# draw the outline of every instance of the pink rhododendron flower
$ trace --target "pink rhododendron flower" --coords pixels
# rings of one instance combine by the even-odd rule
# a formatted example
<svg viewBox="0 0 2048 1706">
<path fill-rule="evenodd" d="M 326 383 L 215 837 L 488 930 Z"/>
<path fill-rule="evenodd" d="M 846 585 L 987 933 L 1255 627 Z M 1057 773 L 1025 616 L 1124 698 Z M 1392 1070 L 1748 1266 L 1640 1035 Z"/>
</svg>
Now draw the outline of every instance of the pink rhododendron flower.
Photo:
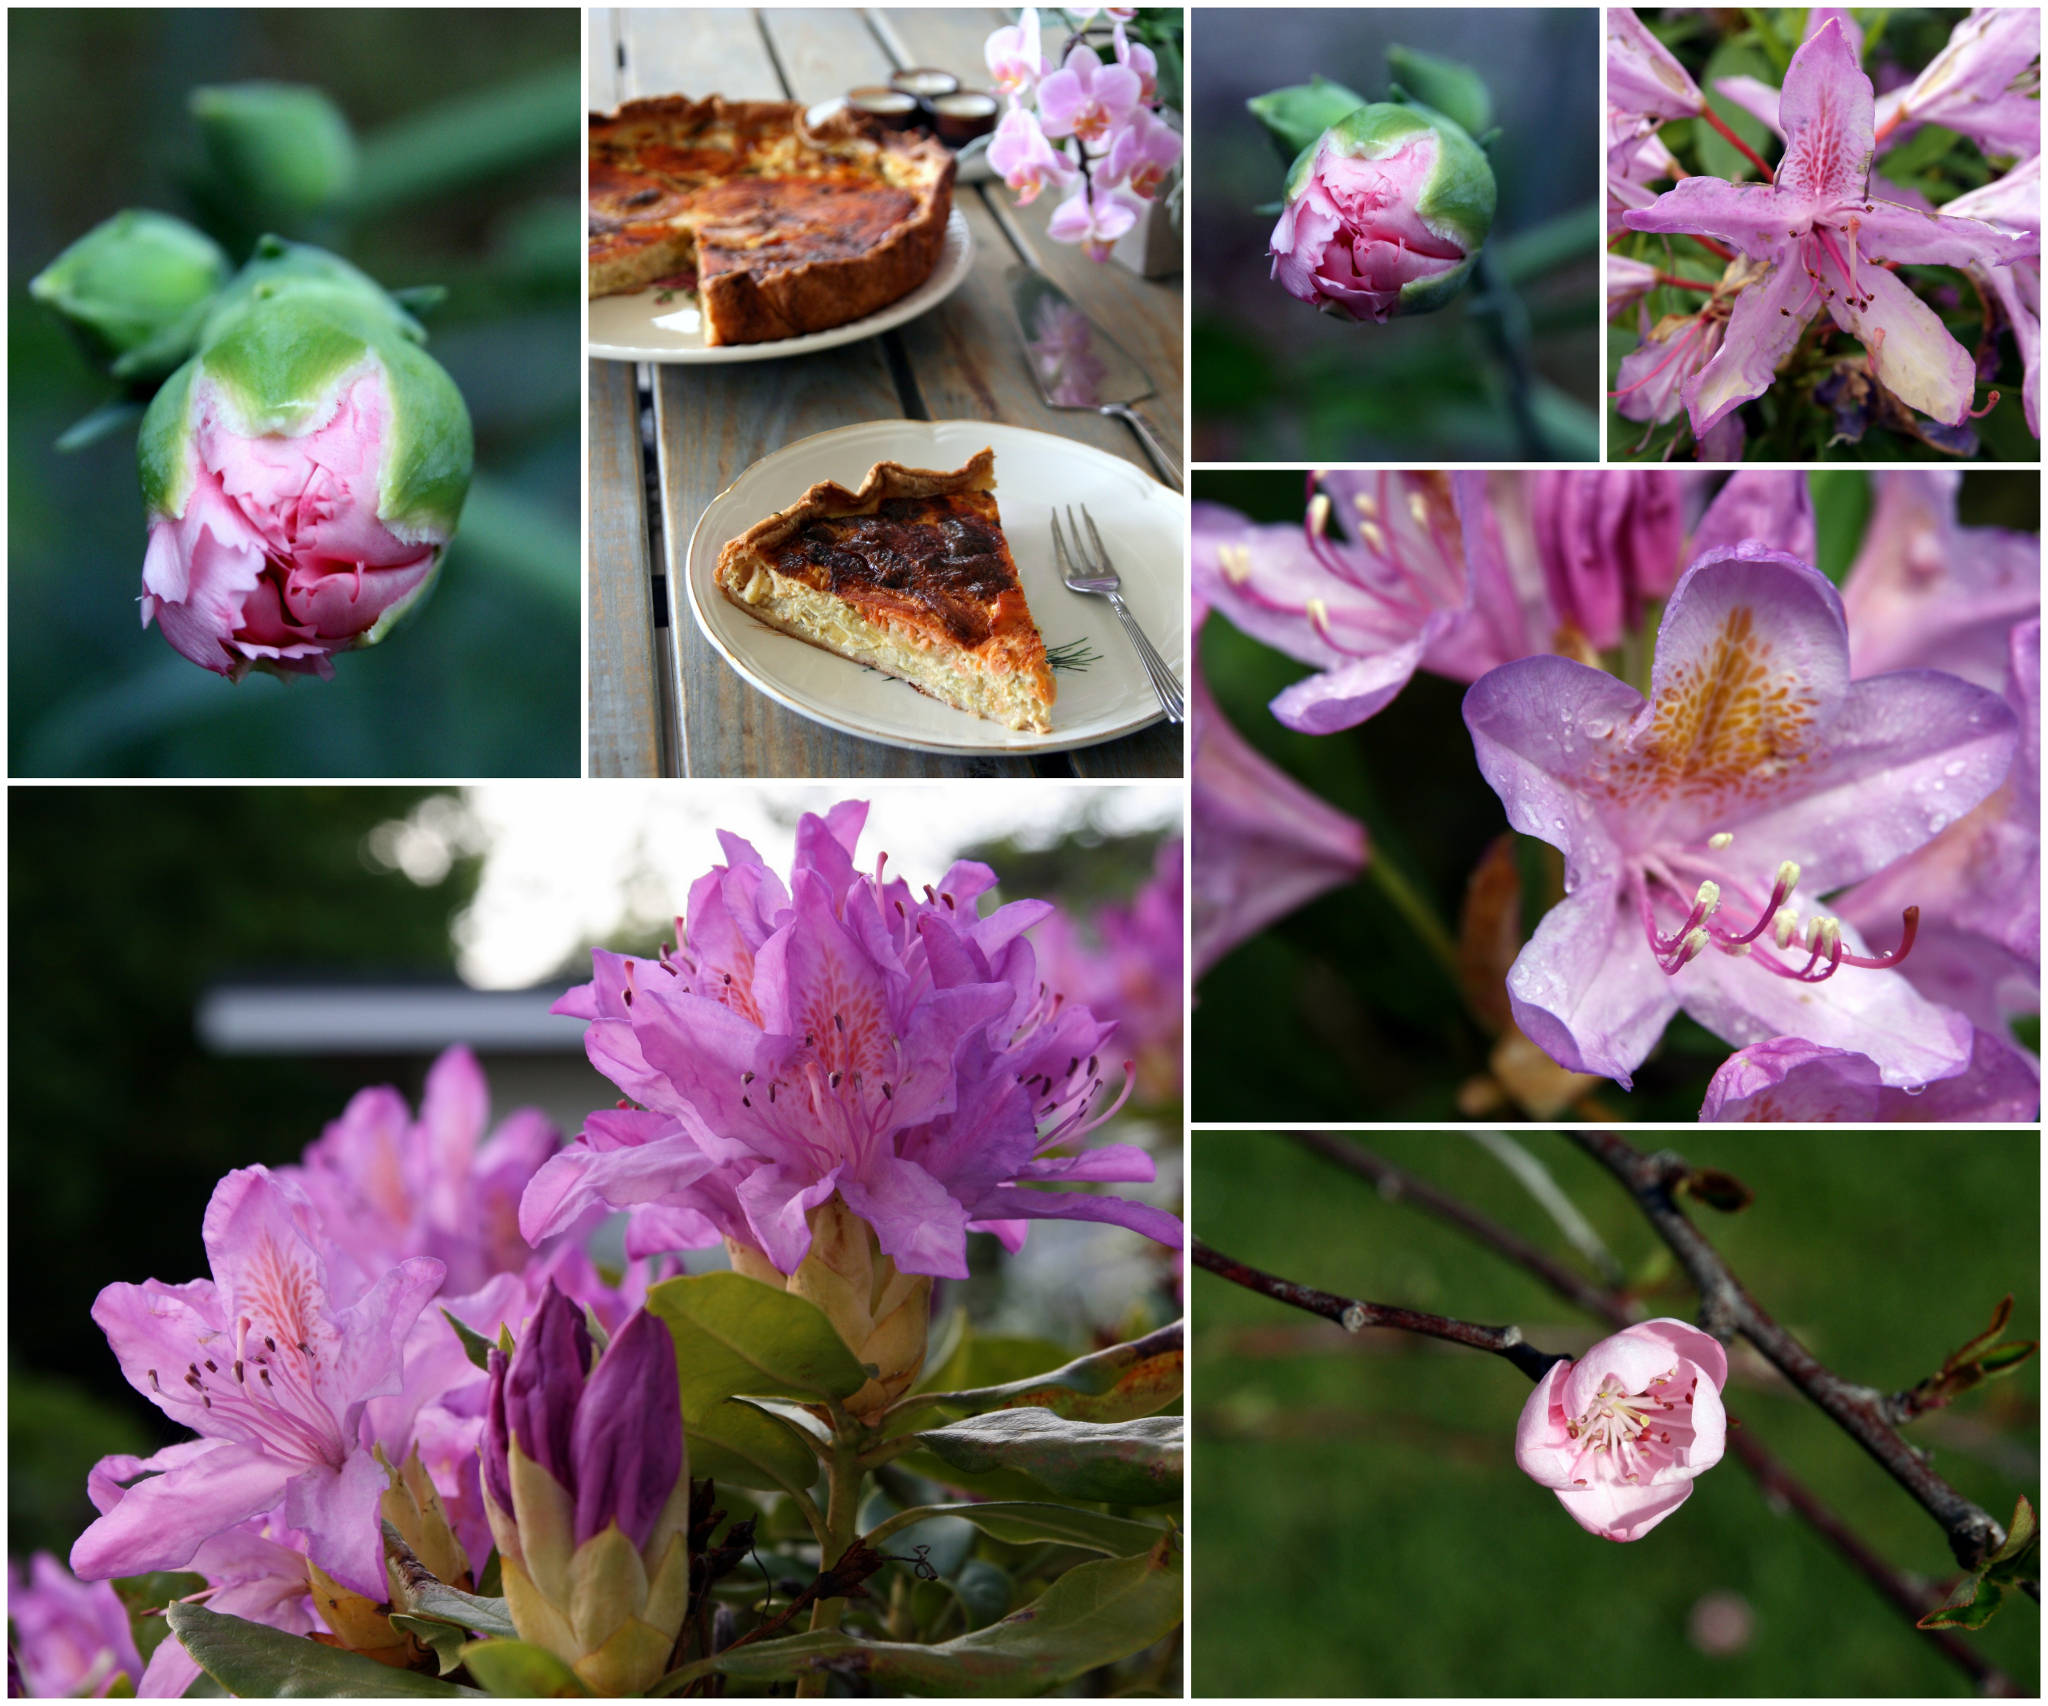
<svg viewBox="0 0 2048 1706">
<path fill-rule="evenodd" d="M 1083 184 L 1055 210 L 1048 222 L 1048 233 L 1055 241 L 1083 246 L 1095 261 L 1106 260 L 1117 241 L 1133 229 L 1144 210 L 1144 202 L 1123 188 Z"/>
<path fill-rule="evenodd" d="M 18 1667 L 22 1694 L 33 1698 L 104 1697 L 123 1678 L 131 1695 L 143 1673 L 126 1610 L 109 1582 L 79 1582 L 50 1553 L 36 1553 L 30 1560 L 27 1581 L 11 1559 L 7 1566 L 7 1617 L 13 1628 L 9 1649 L 13 1667 Z"/>
<path fill-rule="evenodd" d="M 1658 269 L 1650 264 L 1618 255 L 1609 255 L 1605 263 L 1606 316 L 1612 320 L 1642 299 L 1658 282 Z"/>
<path fill-rule="evenodd" d="M 1206 685 L 1197 658 L 1191 692 L 1191 788 L 1192 938 L 1196 977 L 1200 977 L 1239 944 L 1321 894 L 1357 878 L 1370 853 L 1364 827 L 1299 784 L 1252 748 L 1226 719 Z M 1207 611 L 1198 593 L 1193 618 L 1197 642 Z M 1203 510 L 1216 507 L 1197 503 L 1197 527 Z"/>
<path fill-rule="evenodd" d="M 1897 142 L 1901 130 L 1932 122 L 1970 138 L 1987 154 L 2031 157 L 2040 154 L 2041 128 L 2037 64 L 2040 54 L 2040 15 L 2037 7 L 1995 6 L 1974 10 L 1954 29 L 1946 46 L 1906 88 L 1888 94 L 1876 104 L 1876 135 L 1881 139 Z"/>
<path fill-rule="evenodd" d="M 1085 144 L 1103 141 L 1114 126 L 1127 121 L 1142 98 L 1140 74 L 1123 64 L 1104 65 L 1094 51 L 1085 45 L 1075 45 L 1060 69 L 1047 75 L 1038 87 L 1038 104 L 1046 136 L 1057 138 L 1075 136 Z"/>
<path fill-rule="evenodd" d="M 1014 107 L 1004 114 L 991 140 L 988 157 L 990 167 L 1018 197 L 1019 205 L 1029 204 L 1047 187 L 1064 192 L 1079 177 L 1079 169 L 1063 150 L 1055 148 L 1046 137 L 1036 116 L 1026 108 Z"/>
<path fill-rule="evenodd" d="M 1508 994 L 1520 1030 L 1567 1069 L 1605 1074 L 1624 1085 L 1680 1008 L 1737 1047 L 1789 1034 L 1871 1055 L 1887 1083 L 1905 1088 L 1954 1074 L 1969 1058 L 1972 1028 L 1963 1015 L 1929 1002 L 1891 970 L 1910 947 L 1917 914 L 1907 913 L 1897 946 L 1873 954 L 1853 927 L 1823 913 L 1804 921 L 1789 903 L 1796 888 L 1823 895 L 1877 873 L 1918 848 L 2004 781 L 2017 743 L 2014 714 L 1997 697 L 1937 671 L 1904 671 L 1852 682 L 1842 601 L 1823 575 L 1786 554 L 1754 541 L 1707 552 L 1682 577 L 1660 622 L 1649 700 L 1615 677 L 1562 657 L 1531 657 L 1493 671 L 1467 692 L 1464 711 L 1482 773 L 1500 796 L 1513 826 L 1565 851 L 1566 891 L 1510 968 Z"/>
<path fill-rule="evenodd" d="M 2041 160 L 2037 152 L 2000 179 L 1956 198 L 1944 208 L 1949 215 L 1980 220 L 2032 239 L 2032 254 L 2004 265 L 1973 265 L 1971 271 L 1997 300 L 2018 346 L 2024 369 L 2023 403 L 2029 430 L 2040 437 L 2039 370 L 2041 271 L 2039 244 L 2041 225 Z"/>
<path fill-rule="evenodd" d="M 1540 473 L 1533 476 L 1533 512 L 1539 553 L 1554 610 L 1597 650 L 1616 646 L 1624 632 L 1640 628 L 1646 602 L 1669 595 L 1681 567 L 1679 552 L 1685 533 L 1681 488 L 1675 478 L 1616 470 L 1586 474 Z"/>
<path fill-rule="evenodd" d="M 1879 262 L 1965 265 L 2005 263 L 2025 253 L 2026 242 L 1983 222 L 1930 213 L 1871 197 L 1868 184 L 1873 144 L 1873 93 L 1837 20 L 1830 20 L 1794 54 L 1779 105 L 1788 143 L 1773 183 L 1731 183 L 1704 175 L 1686 178 L 1647 208 L 1627 212 L 1623 222 L 1634 230 L 1702 235 L 1718 239 L 1769 269 L 1737 297 L 1721 350 L 1686 386 L 1683 393 L 1696 435 L 1703 437 L 1734 409 L 1764 393 L 1814 314 L 1824 307 L 1840 326 L 1864 343 L 1875 378 L 1907 405 L 1952 426 L 1968 418 L 1975 384 L 1974 361 L 1929 308 Z"/>
<path fill-rule="evenodd" d="M 190 487 L 181 516 L 153 515 L 143 573 L 142 623 L 157 623 L 176 651 L 206 669 L 240 678 L 258 661 L 278 670 L 331 676 L 333 653 L 379 639 L 428 588 L 451 530 L 424 529 L 403 538 L 378 518 L 385 463 L 393 455 L 390 401 L 382 368 L 371 367 L 337 393 L 334 408 L 315 429 L 296 436 L 246 436 L 233 428 L 234 413 L 202 377 L 188 450 Z"/>
<path fill-rule="evenodd" d="M 1107 1220 L 1178 1246 L 1181 1225 L 1170 1215 L 1118 1197 L 1035 1191 L 1036 1182 L 1150 1181 L 1152 1160 L 1130 1144 L 1073 1153 L 1077 1140 L 1115 1110 L 1103 1106 L 1113 1027 L 1043 988 L 1025 932 L 1051 912 L 1047 902 L 1018 901 L 977 918 L 975 904 L 997 881 L 985 865 L 960 862 L 920 898 L 905 881 L 857 872 L 852 859 L 867 807 L 849 801 L 799 824 L 795 865 L 787 888 L 745 840 L 720 832 L 727 860 L 694 883 L 678 949 L 650 961 L 596 951 L 593 982 L 567 994 L 554 1010 L 587 1020 L 590 1060 L 640 1106 L 591 1114 L 580 1140 L 546 1164 L 526 1192 L 521 1226 L 531 1240 L 558 1231 L 594 1204 L 634 1211 L 627 1250 L 634 1255 L 732 1240 L 791 1275 L 811 1248 L 811 1213 L 835 1198 L 872 1228 L 881 1249 L 904 1274 L 966 1276 L 965 1234 L 985 1227 L 1017 1248 L 1031 1217 Z"/>
<path fill-rule="evenodd" d="M 1621 214 L 1629 208 L 1648 206 L 1657 196 L 1648 184 L 1659 179 L 1677 179 L 1686 175 L 1668 147 L 1656 135 L 1649 135 L 1610 154 L 1607 178 L 1607 214 L 1611 226 L 1618 223 Z M 1606 265 L 1611 269 L 1624 257 L 1609 255 Z"/>
<path fill-rule="evenodd" d="M 1720 1395 L 1727 1376 L 1726 1352 L 1716 1340 L 1683 1321 L 1661 1318 L 1634 1325 L 1593 1345 L 1581 1358 L 1556 1363 L 1541 1377 L 1522 1411 L 1516 1434 L 1516 1464 L 1540 1484 L 1553 1490 L 1569 1515 L 1591 1534 L 1622 1543 L 1642 1538 L 1689 1498 L 1694 1479 L 1721 1460 L 1728 1423 Z"/>
<path fill-rule="evenodd" d="M 1043 53 L 1040 22 L 1035 8 L 1025 7 L 1017 24 L 999 28 L 991 33 L 985 45 L 985 58 L 989 71 L 999 90 L 1014 101 L 1029 100 L 1040 79 L 1052 68 Z"/>
<path fill-rule="evenodd" d="M 311 1204 L 296 1186 L 257 1166 L 230 1172 L 217 1187 L 206 1211 L 203 1238 L 214 1277 L 179 1286 L 115 1284 L 103 1289 L 92 1311 L 133 1387 L 201 1439 L 159 1455 L 162 1472 L 139 1481 L 75 1543 L 71 1566 L 87 1579 L 186 1568 L 206 1541 L 256 1515 L 282 1508 L 284 1520 L 309 1535 L 308 1556 L 332 1577 L 376 1601 L 386 1594 L 377 1507 L 387 1476 L 372 1454 L 363 1419 L 369 1400 L 399 1391 L 405 1339 L 444 1276 L 441 1262 L 420 1256 L 397 1265 L 359 1295 L 336 1294 L 330 1287 L 325 1237 Z"/>
<path fill-rule="evenodd" d="M 417 1122 L 399 1092 L 387 1086 L 362 1090 L 305 1154 L 304 1166 L 279 1169 L 278 1176 L 296 1181 L 319 1212 L 330 1244 L 353 1259 L 366 1282 L 410 1256 L 431 1256 L 444 1263 L 448 1293 L 473 1292 L 494 1274 L 519 1271 L 533 1254 L 518 1230 L 518 1204 L 529 1179 L 562 1142 L 561 1134 L 537 1108 L 516 1109 L 487 1138 L 489 1088 L 472 1052 L 459 1045 L 444 1052 L 429 1071 Z"/>
<path fill-rule="evenodd" d="M 1884 1086 L 1877 1063 L 1860 1053 L 1815 1045 L 1798 1038 L 1779 1038 L 1738 1051 L 1716 1072 L 1699 1116 L 1709 1122 L 1832 1122 L 1855 1123 L 2032 1122 L 2040 1104 L 2038 1066 L 2024 1051 L 1990 1032 L 1978 1030 L 1968 1065 L 1960 1072 L 1913 1093 Z"/>
<path fill-rule="evenodd" d="M 1606 16 L 1606 52 L 1610 176 L 1617 152 L 1632 155 L 1637 145 L 1664 121 L 1698 116 L 1705 108 L 1704 98 L 1689 73 L 1628 7 L 1609 7 Z"/>
</svg>

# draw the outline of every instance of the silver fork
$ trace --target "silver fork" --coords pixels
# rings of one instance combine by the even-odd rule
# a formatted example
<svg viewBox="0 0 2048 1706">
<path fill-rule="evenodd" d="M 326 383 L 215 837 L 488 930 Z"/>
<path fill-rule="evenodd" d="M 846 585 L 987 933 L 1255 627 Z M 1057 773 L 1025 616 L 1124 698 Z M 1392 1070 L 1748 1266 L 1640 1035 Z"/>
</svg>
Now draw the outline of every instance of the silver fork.
<svg viewBox="0 0 2048 1706">
<path fill-rule="evenodd" d="M 1091 516 L 1083 504 L 1081 512 L 1096 560 L 1090 561 L 1083 547 L 1080 527 L 1075 524 L 1071 505 L 1067 512 L 1067 529 L 1074 539 L 1071 554 L 1056 511 L 1052 519 L 1053 542 L 1063 582 L 1072 591 L 1105 597 L 1137 652 L 1168 720 L 1176 725 L 1185 721 L 1185 705 L 1181 686 L 1172 671 L 1137 624 L 1120 592 L 1121 581 L 1111 562 Z"/>
</svg>

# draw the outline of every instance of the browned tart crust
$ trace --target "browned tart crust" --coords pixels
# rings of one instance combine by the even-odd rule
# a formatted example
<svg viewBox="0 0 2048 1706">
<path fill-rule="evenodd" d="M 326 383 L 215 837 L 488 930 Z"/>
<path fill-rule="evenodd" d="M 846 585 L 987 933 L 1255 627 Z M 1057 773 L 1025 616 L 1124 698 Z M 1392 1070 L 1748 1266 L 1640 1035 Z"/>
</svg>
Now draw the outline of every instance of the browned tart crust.
<svg viewBox="0 0 2048 1706">
<path fill-rule="evenodd" d="M 1021 730 L 1048 733 L 1055 690 L 1043 642 L 1029 611 L 996 505 L 993 451 L 985 448 L 956 472 L 922 470 L 887 461 L 871 467 L 857 493 L 830 481 L 814 485 L 797 504 L 757 524 L 722 548 L 714 578 L 726 598 L 758 619 L 807 642 L 894 675 L 945 703 Z"/>
<path fill-rule="evenodd" d="M 749 344 L 821 331 L 865 317 L 910 293 L 929 277 L 940 256 L 951 205 L 954 160 L 943 144 L 923 135 L 888 131 L 864 115 L 843 109 L 807 130 L 799 102 L 727 102 L 716 94 L 701 101 L 679 96 L 640 100 L 589 119 L 589 293 L 594 297 L 629 292 L 677 275 L 695 283 L 709 345 Z"/>
</svg>

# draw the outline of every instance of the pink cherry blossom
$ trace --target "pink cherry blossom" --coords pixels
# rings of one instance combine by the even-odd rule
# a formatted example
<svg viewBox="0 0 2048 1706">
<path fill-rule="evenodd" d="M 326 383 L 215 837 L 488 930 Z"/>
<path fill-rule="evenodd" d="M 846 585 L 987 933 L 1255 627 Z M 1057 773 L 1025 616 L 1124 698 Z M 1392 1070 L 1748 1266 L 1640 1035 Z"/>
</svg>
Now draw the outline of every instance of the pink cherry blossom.
<svg viewBox="0 0 2048 1706">
<path fill-rule="evenodd" d="M 1083 182 L 1053 213 L 1048 223 L 1048 233 L 1055 241 L 1080 245 L 1097 261 L 1106 260 L 1117 241 L 1133 229 L 1147 204 L 1124 188 L 1095 186 Z"/>
<path fill-rule="evenodd" d="M 391 407 L 382 368 L 369 369 L 338 393 L 335 410 L 318 428 L 298 436 L 247 437 L 231 428 L 229 412 L 204 378 L 198 382 L 196 425 L 188 446 L 193 484 L 181 517 L 152 517 L 140 605 L 143 627 L 156 622 L 177 652 L 210 671 L 239 678 L 259 662 L 278 671 L 331 676 L 334 653 L 378 638 L 427 590 L 440 559 L 446 534 L 401 538 L 378 518 L 379 493 L 390 440 Z"/>
<path fill-rule="evenodd" d="M 1929 308 L 1879 262 L 1967 265 L 2004 263 L 2027 253 L 2027 241 L 1980 221 L 1921 211 L 1869 194 L 1873 142 L 1873 92 L 1837 19 L 1828 22 L 1793 54 L 1779 107 L 1788 142 L 1773 183 L 1731 183 L 1703 175 L 1686 178 L 1650 205 L 1622 216 L 1632 230 L 1716 237 L 1768 269 L 1738 296 L 1720 352 L 1683 387 L 1695 434 L 1702 438 L 1735 409 L 1765 392 L 1811 318 L 1823 308 L 1865 346 L 1873 375 L 1902 402 L 1948 425 L 1960 425 L 1970 413 L 1975 383 L 1974 361 Z"/>
<path fill-rule="evenodd" d="M 1114 126 L 1127 120 L 1142 99 L 1140 74 L 1120 63 L 1103 64 L 1093 50 L 1085 45 L 1076 45 L 1069 53 L 1062 67 L 1044 78 L 1038 89 L 1038 101 L 1045 133 L 1052 138 L 1076 137 L 1085 144 L 1102 142 Z"/>
<path fill-rule="evenodd" d="M 1727 1420 L 1721 1397 L 1727 1374 L 1727 1354 L 1717 1341 L 1684 1321 L 1659 1318 L 1632 1326 L 1597 1343 L 1580 1358 L 1556 1363 L 1544 1374 L 1524 1406 L 1516 1431 L 1516 1464 L 1541 1485 L 1554 1490 L 1567 1513 L 1588 1532 L 1616 1542 L 1638 1541 L 1689 1498 L 1695 1478 L 1719 1462 L 1725 1448 Z"/>
<path fill-rule="evenodd" d="M 1079 177 L 1079 169 L 1064 150 L 1055 148 L 1043 132 L 1038 119 L 1029 109 L 1019 106 L 1006 111 L 992 138 L 988 153 L 989 165 L 1018 197 L 1019 205 L 1029 204 L 1047 187 L 1064 192 Z"/>
<path fill-rule="evenodd" d="M 1679 1009 L 1738 1047 L 1788 1034 L 1871 1055 L 1888 1084 L 1906 1088 L 1955 1074 L 1969 1057 L 1972 1027 L 1962 1014 L 1928 1001 L 1893 970 L 1910 948 L 1918 914 L 1907 912 L 1894 945 L 1873 953 L 1855 928 L 1826 912 L 1803 919 L 1790 902 L 1798 887 L 1823 896 L 1878 872 L 1915 851 L 2003 782 L 2017 746 L 2016 718 L 1999 698 L 1935 670 L 1912 670 L 1852 682 L 1841 598 L 1817 570 L 1764 543 L 1750 541 L 1706 552 L 1679 581 L 1660 623 L 1649 700 L 1615 677 L 1562 657 L 1529 657 L 1489 673 L 1466 694 L 1465 713 L 1482 773 L 1500 796 L 1513 826 L 1565 851 L 1566 891 L 1511 967 L 1507 988 L 1519 1028 L 1563 1067 L 1608 1075 L 1624 1085 Z"/>
</svg>

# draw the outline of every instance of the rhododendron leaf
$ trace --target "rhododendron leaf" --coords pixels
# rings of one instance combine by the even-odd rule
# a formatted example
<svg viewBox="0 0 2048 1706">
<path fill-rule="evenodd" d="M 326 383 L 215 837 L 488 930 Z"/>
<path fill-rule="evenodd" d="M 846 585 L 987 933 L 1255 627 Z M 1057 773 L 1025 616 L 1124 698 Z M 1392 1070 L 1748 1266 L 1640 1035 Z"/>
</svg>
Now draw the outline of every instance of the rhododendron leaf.
<svg viewBox="0 0 2048 1706">
<path fill-rule="evenodd" d="M 442 1314 L 459 1339 L 470 1362 L 481 1370 L 488 1371 L 488 1357 L 492 1347 L 492 1341 L 468 1326 L 444 1307 Z"/>
<path fill-rule="evenodd" d="M 1095 1424 L 1065 1420 L 1045 1408 L 999 1410 L 919 1434 L 920 1442 L 945 1463 L 973 1475 L 994 1470 L 1018 1470 L 1061 1497 L 1122 1504 L 1158 1504 L 1181 1498 L 1184 1424 L 1180 1417 L 1155 1417 L 1117 1424 Z"/>
<path fill-rule="evenodd" d="M 448 1676 L 463 1665 L 462 1649 L 471 1639 L 468 1633 L 456 1625 L 436 1619 L 394 1611 L 388 1618 L 394 1628 L 412 1635 L 435 1655 L 441 1676 Z"/>
<path fill-rule="evenodd" d="M 590 1691 L 563 1660 L 540 1646 L 517 1640 L 472 1642 L 463 1649 L 463 1657 L 473 1675 L 495 1696 L 503 1698 L 565 1698 L 588 1697 Z"/>
<path fill-rule="evenodd" d="M 1336 83 L 1315 75 L 1308 84 L 1281 88 L 1248 100 L 1247 107 L 1272 138 L 1284 162 L 1291 166 L 1297 155 L 1315 142 L 1325 131 L 1352 112 L 1369 104 L 1367 99 Z"/>
<path fill-rule="evenodd" d="M 501 1597 L 488 1597 L 464 1592 L 441 1583 L 422 1583 L 408 1589 L 406 1610 L 419 1618 L 456 1626 L 480 1636 L 511 1637 L 516 1633 L 506 1601 Z"/>
<path fill-rule="evenodd" d="M 166 1614 L 170 1631 L 179 1638 L 195 1662 L 229 1694 L 252 1697 L 375 1697 L 379 1698 L 476 1697 L 480 1691 L 383 1665 L 362 1656 L 186 1602 L 170 1605 Z"/>
<path fill-rule="evenodd" d="M 712 1673 L 760 1683 L 834 1672 L 863 1680 L 875 1693 L 976 1697 L 1035 1694 L 1136 1652 L 1171 1633 L 1182 1617 L 1182 1573 L 1177 1539 L 1166 1534 L 1144 1555 L 1090 1562 L 1063 1573 L 1038 1599 L 985 1628 L 930 1646 L 865 1641 L 840 1631 L 821 1631 L 737 1647 L 670 1673 L 655 1690 L 669 1695 Z"/>
<path fill-rule="evenodd" d="M 986 1501 L 926 1507 L 928 1516 L 958 1516 L 999 1541 L 1019 1545 L 1047 1542 L 1076 1546 L 1118 1557 L 1133 1556 L 1157 1544 L 1162 1531 L 1156 1524 L 1110 1515 L 1083 1508 L 1040 1501 Z"/>
<path fill-rule="evenodd" d="M 978 1630 L 991 1624 L 1011 1610 L 1016 1585 L 1009 1573 L 986 1559 L 969 1558 L 954 1575 L 940 1578 L 961 1606 L 969 1630 Z"/>
<path fill-rule="evenodd" d="M 923 1394 L 905 1409 L 936 1402 L 949 1414 L 963 1417 L 1002 1409 L 1044 1408 L 1069 1419 L 1099 1423 L 1122 1422 L 1150 1415 L 1179 1399 L 1183 1386 L 1184 1360 L 1181 1323 L 1175 1323 L 1139 1340 L 1113 1346 L 1042 1373 L 980 1388 Z"/>
<path fill-rule="evenodd" d="M 739 1399 L 724 1399 L 697 1415 L 684 1410 L 691 1468 L 698 1476 L 764 1490 L 807 1489 L 818 1478 L 818 1458 L 798 1431 L 779 1416 Z"/>
<path fill-rule="evenodd" d="M 1483 79 L 1469 66 L 1394 43 L 1387 48 L 1388 67 L 1400 85 L 1393 99 L 1411 98 L 1446 115 L 1476 138 L 1492 125 L 1491 93 Z"/>
<path fill-rule="evenodd" d="M 1716 1169 L 1695 1169 L 1683 1180 L 1681 1188 L 1688 1196 L 1722 1213 L 1737 1213 L 1751 1205 L 1754 1199 L 1753 1191 L 1732 1174 Z"/>
<path fill-rule="evenodd" d="M 735 1273 L 717 1273 L 665 1281 L 648 1291 L 647 1308 L 667 1323 L 675 1340 L 685 1418 L 693 1421 L 723 1399 L 741 1394 L 813 1402 L 847 1398 L 860 1389 L 869 1376 L 819 1307 L 802 1298 Z"/>
</svg>

